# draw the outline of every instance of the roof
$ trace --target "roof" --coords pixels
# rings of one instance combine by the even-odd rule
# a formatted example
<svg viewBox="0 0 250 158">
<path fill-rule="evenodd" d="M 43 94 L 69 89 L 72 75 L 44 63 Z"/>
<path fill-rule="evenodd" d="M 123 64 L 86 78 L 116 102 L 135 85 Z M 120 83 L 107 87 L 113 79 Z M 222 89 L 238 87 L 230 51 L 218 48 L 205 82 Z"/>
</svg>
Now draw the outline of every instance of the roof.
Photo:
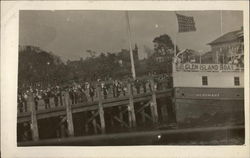
<svg viewBox="0 0 250 158">
<path fill-rule="evenodd" d="M 243 30 L 239 30 L 235 31 L 229 32 L 219 37 L 213 41 L 207 44 L 212 45 L 213 45 L 221 43 L 230 42 L 236 40 L 241 37 L 243 37 Z"/>
<path fill-rule="evenodd" d="M 179 56 L 181 54 L 190 53 L 188 54 L 196 55 L 200 55 L 200 52 L 190 49 L 185 49 L 181 50 L 180 52 L 178 52 L 177 56 Z"/>
</svg>

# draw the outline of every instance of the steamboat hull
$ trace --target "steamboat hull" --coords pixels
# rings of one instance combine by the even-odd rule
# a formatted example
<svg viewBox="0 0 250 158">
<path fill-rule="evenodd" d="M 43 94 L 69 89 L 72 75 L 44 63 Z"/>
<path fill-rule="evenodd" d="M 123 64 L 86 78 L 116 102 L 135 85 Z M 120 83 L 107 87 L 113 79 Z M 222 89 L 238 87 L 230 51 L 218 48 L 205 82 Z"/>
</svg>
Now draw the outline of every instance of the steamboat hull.
<svg viewBox="0 0 250 158">
<path fill-rule="evenodd" d="M 207 126 L 234 125 L 239 124 L 244 125 L 244 88 L 197 88 L 189 87 L 191 88 L 186 87 L 182 88 L 183 87 L 179 87 L 174 89 L 175 93 L 175 109 L 177 122 L 180 127 L 186 126 L 184 127 Z"/>
</svg>

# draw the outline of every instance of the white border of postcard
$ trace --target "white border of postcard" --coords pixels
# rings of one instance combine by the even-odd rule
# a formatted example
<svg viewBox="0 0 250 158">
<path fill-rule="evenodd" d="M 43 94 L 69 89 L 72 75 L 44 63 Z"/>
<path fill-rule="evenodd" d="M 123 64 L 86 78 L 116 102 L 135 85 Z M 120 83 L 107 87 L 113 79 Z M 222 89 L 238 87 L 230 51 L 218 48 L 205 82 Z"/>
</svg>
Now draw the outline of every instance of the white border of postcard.
<svg viewBox="0 0 250 158">
<path fill-rule="evenodd" d="M 5 1 L 1 3 L 1 89 L 1 153 L 3 158 L 17 157 L 28 158 L 49 158 L 53 157 L 58 158 L 62 157 L 66 158 L 81 157 L 134 157 L 169 157 L 173 158 L 186 157 L 196 157 L 211 158 L 220 157 L 231 158 L 238 157 L 245 158 L 249 157 L 249 71 L 249 7 L 249 2 L 245 1 L 119 1 L 115 2 L 105 1 L 81 1 L 23 1 L 19 2 L 15 1 Z M 233 146 L 130 146 L 108 147 L 30 147 L 17 147 L 16 138 L 16 118 L 17 110 L 16 105 L 17 75 L 18 53 L 18 36 L 19 10 L 167 10 L 242 10 L 244 13 L 244 18 L 245 62 L 245 119 L 246 124 L 245 128 L 246 132 L 245 145 Z"/>
</svg>

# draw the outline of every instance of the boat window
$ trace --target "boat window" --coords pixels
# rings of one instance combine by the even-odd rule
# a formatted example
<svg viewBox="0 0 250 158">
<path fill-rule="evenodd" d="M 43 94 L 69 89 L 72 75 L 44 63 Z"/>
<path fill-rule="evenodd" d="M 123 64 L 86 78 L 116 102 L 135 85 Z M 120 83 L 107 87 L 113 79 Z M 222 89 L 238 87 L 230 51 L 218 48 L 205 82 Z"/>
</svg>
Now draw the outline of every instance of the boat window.
<svg viewBox="0 0 250 158">
<path fill-rule="evenodd" d="M 202 76 L 202 85 L 208 85 L 208 80 L 207 76 Z"/>
<path fill-rule="evenodd" d="M 239 77 L 234 77 L 234 84 L 235 86 L 239 86 L 240 84 L 240 82 Z"/>
</svg>

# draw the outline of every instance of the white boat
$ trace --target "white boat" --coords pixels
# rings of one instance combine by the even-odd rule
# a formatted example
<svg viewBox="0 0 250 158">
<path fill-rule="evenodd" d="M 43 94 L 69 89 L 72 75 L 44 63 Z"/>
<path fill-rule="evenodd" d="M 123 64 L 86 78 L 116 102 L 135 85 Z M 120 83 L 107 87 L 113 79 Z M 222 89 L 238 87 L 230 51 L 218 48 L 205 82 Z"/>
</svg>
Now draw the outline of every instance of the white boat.
<svg viewBox="0 0 250 158">
<path fill-rule="evenodd" d="M 244 124 L 244 69 L 234 64 L 211 64 L 189 63 L 181 63 L 180 59 L 175 58 L 173 64 L 173 82 L 175 101 L 175 108 L 176 116 L 178 124 L 198 124 L 202 125 L 209 124 L 209 122 L 214 122 L 214 125 L 223 123 L 224 124 Z"/>
</svg>

